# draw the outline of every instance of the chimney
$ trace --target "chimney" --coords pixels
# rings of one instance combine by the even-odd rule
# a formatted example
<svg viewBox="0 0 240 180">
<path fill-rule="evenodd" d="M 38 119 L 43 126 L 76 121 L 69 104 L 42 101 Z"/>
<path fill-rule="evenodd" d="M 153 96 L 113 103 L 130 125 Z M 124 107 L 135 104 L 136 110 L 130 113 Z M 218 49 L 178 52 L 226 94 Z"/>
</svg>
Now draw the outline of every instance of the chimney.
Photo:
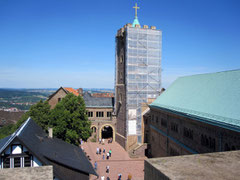
<svg viewBox="0 0 240 180">
<path fill-rule="evenodd" d="M 79 95 L 82 96 L 83 96 L 83 90 L 84 89 L 80 88 L 78 90 Z"/>
<path fill-rule="evenodd" d="M 53 128 L 48 128 L 49 136 L 47 137 L 52 138 L 53 138 Z"/>
</svg>

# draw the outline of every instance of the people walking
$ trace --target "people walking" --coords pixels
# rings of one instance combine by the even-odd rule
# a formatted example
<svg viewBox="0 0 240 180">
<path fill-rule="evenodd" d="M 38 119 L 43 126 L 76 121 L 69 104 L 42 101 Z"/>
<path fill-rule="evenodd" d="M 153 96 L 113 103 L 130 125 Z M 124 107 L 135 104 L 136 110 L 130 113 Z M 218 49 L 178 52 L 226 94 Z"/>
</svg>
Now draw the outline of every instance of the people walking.
<svg viewBox="0 0 240 180">
<path fill-rule="evenodd" d="M 97 147 L 96 152 L 97 156 L 99 153 L 99 148 Z"/>
<path fill-rule="evenodd" d="M 99 154 L 101 155 L 101 147 L 99 150 Z"/>
<path fill-rule="evenodd" d="M 109 166 L 110 165 L 106 166 L 106 173 L 109 173 Z"/>
<path fill-rule="evenodd" d="M 121 180 L 122 174 L 120 172 L 118 175 L 118 180 Z"/>
<path fill-rule="evenodd" d="M 105 180 L 105 177 L 103 176 L 101 176 L 101 180 Z"/>
<path fill-rule="evenodd" d="M 109 153 L 107 153 L 106 155 L 107 157 L 107 161 L 109 158 Z"/>
<path fill-rule="evenodd" d="M 95 161 L 94 165 L 94 169 L 97 170 L 97 162 Z"/>
<path fill-rule="evenodd" d="M 110 148 L 109 153 L 110 158 L 111 157 L 112 151 Z"/>
<path fill-rule="evenodd" d="M 103 153 L 102 159 L 105 160 L 105 157 Z"/>
<path fill-rule="evenodd" d="M 105 148 L 103 148 L 103 153 L 105 153 Z"/>
</svg>

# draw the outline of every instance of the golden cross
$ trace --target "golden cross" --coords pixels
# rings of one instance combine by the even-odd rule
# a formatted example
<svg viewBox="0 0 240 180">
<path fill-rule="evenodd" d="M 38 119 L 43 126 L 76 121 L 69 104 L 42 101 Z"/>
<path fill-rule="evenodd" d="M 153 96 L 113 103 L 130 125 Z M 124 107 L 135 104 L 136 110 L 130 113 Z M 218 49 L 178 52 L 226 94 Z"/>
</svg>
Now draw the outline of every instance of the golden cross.
<svg viewBox="0 0 240 180">
<path fill-rule="evenodd" d="M 141 8 L 137 6 L 137 2 L 133 8 L 135 9 L 135 17 L 137 17 L 137 10 Z"/>
</svg>

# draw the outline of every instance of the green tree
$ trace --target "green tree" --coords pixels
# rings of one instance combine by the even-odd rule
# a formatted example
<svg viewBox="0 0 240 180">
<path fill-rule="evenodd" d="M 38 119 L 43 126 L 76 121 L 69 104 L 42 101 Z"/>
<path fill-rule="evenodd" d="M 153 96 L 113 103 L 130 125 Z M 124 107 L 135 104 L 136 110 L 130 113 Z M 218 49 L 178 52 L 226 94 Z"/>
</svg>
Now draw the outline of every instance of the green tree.
<svg viewBox="0 0 240 180">
<path fill-rule="evenodd" d="M 44 101 L 44 103 L 41 99 L 37 104 L 31 106 L 30 110 L 24 114 L 20 120 L 21 121 L 18 121 L 16 128 L 17 128 L 26 120 L 30 117 L 41 127 L 46 131 L 48 129 L 50 120 L 50 106 L 47 101 Z"/>
<path fill-rule="evenodd" d="M 21 118 L 15 125 L 11 125 L 5 126 L 4 127 L 0 129 L 0 139 L 5 137 L 11 134 L 19 128 L 23 122 L 24 122 L 30 117 L 41 127 L 45 130 L 47 130 L 48 125 L 49 127 L 50 117 L 50 106 L 47 101 L 43 102 L 42 100 L 36 104 L 31 106 L 30 110 L 24 114 Z"/>
<path fill-rule="evenodd" d="M 87 140 L 90 137 L 91 133 L 90 126 L 91 124 L 86 114 L 85 102 L 81 96 L 76 96 L 71 93 L 69 93 L 68 95 L 59 102 L 51 112 L 50 119 L 50 123 L 53 128 L 53 132 L 54 136 L 72 144 L 78 145 L 79 143 L 79 139 Z"/>
</svg>

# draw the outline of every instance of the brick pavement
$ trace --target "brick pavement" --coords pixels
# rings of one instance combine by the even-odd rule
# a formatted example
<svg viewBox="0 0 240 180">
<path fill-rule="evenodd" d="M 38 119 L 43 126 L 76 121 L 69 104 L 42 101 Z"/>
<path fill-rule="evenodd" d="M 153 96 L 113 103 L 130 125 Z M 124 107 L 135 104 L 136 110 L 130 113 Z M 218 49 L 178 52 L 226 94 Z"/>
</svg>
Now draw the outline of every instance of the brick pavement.
<svg viewBox="0 0 240 180">
<path fill-rule="evenodd" d="M 143 180 L 144 178 L 144 158 L 130 158 L 128 154 L 118 143 L 114 142 L 110 144 L 106 143 L 106 140 L 104 145 L 98 143 L 88 142 L 84 142 L 82 146 L 88 157 L 89 155 L 94 168 L 94 163 L 96 160 L 97 164 L 97 168 L 98 166 L 97 172 L 99 176 L 99 179 L 95 176 L 91 175 L 89 180 L 95 180 L 100 179 L 101 176 L 105 176 L 105 180 L 108 176 L 111 180 L 117 180 L 118 174 L 121 173 L 122 175 L 122 180 L 127 180 L 128 175 L 131 174 L 132 176 L 132 180 Z M 112 155 L 109 160 L 106 160 L 106 152 L 105 155 L 105 160 L 102 160 L 102 157 L 103 153 L 100 154 L 102 155 L 97 155 L 96 152 L 97 147 L 101 148 L 101 149 L 105 148 L 107 153 L 111 148 L 112 152 Z M 110 169 L 109 173 L 106 173 L 106 168 L 107 164 L 110 168 L 108 169 Z"/>
</svg>

